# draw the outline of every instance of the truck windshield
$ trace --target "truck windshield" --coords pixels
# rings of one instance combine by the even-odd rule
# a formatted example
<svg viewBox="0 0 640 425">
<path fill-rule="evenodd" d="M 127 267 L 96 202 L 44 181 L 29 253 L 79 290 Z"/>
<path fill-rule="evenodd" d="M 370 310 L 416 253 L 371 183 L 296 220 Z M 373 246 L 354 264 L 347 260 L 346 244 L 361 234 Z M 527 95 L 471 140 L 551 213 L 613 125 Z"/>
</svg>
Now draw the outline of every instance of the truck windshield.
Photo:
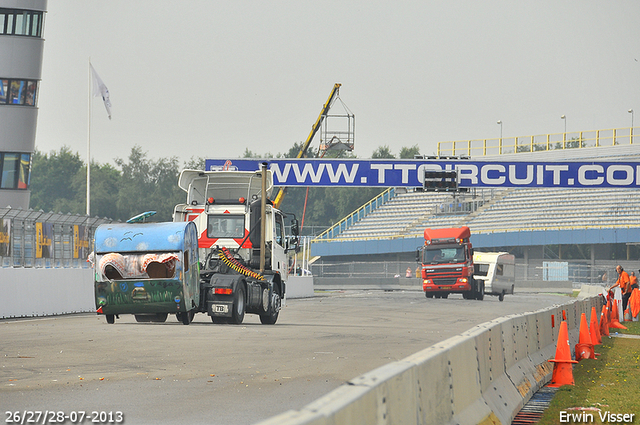
<svg viewBox="0 0 640 425">
<path fill-rule="evenodd" d="M 446 263 L 458 263 L 465 262 L 465 250 L 463 246 L 435 247 L 431 246 L 424 249 L 423 263 L 427 264 Z"/>
<path fill-rule="evenodd" d="M 211 238 L 243 238 L 245 235 L 245 219 L 244 215 L 230 215 L 227 214 L 223 215 L 208 215 L 207 237 Z"/>
</svg>

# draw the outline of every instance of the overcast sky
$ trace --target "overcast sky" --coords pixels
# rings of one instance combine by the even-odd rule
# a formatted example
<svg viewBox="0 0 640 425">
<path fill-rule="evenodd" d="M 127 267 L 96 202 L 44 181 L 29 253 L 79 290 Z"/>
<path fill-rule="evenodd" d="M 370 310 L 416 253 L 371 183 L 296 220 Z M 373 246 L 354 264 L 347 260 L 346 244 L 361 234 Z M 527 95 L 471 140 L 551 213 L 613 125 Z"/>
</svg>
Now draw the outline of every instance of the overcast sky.
<svg viewBox="0 0 640 425">
<path fill-rule="evenodd" d="M 564 132 L 564 114 L 568 131 L 630 127 L 629 109 L 640 109 L 640 2 L 636 0 L 442 1 L 273 1 L 49 0 L 44 32 L 45 42 L 36 146 L 45 153 L 67 145 L 85 160 L 87 139 L 88 58 L 110 91 L 113 118 L 110 122 L 100 98 L 92 100 L 92 158 L 103 163 L 126 157 L 136 143 L 153 158 L 176 156 L 185 161 L 192 157 L 239 158 L 246 148 L 259 154 L 284 152 L 307 136 L 335 82 L 341 82 L 340 98 L 356 116 L 356 155 L 365 159 L 379 146 L 387 144 L 396 155 L 403 146 L 418 145 L 423 154 L 434 154 L 437 142 L 500 137 L 500 119 L 505 137 Z"/>
</svg>

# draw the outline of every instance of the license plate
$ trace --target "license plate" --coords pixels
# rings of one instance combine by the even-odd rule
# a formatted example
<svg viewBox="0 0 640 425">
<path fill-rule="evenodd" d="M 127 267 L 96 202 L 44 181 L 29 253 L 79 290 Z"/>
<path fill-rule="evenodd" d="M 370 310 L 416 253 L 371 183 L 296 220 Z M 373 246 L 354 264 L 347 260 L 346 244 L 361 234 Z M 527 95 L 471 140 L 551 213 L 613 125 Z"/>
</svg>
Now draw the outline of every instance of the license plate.
<svg viewBox="0 0 640 425">
<path fill-rule="evenodd" d="M 228 313 L 228 305 L 213 305 L 212 308 L 214 313 Z"/>
<path fill-rule="evenodd" d="M 452 288 L 451 286 L 441 286 L 440 289 L 444 290 L 448 290 Z"/>
</svg>

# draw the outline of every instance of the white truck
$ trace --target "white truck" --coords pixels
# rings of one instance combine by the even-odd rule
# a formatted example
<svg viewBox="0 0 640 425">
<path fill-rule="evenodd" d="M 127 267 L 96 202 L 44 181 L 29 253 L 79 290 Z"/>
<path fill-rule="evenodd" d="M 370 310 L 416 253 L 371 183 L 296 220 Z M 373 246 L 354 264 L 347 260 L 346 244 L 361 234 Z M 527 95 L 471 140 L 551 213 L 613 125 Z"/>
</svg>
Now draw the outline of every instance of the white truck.
<svg viewBox="0 0 640 425">
<path fill-rule="evenodd" d="M 515 278 L 515 259 L 514 255 L 504 252 L 474 252 L 473 256 L 474 270 L 474 279 L 477 281 L 484 281 L 484 293 L 498 296 L 500 301 L 504 301 L 504 294 L 514 294 Z"/>
<path fill-rule="evenodd" d="M 207 313 L 214 323 L 242 323 L 245 313 L 258 314 L 262 324 L 275 324 L 277 320 L 285 294 L 289 263 L 287 252 L 297 247 L 298 223 L 294 216 L 291 221 L 291 233 L 295 236 L 291 240 L 285 236 L 285 214 L 275 208 L 269 199 L 273 188 L 273 178 L 265 163 L 261 169 L 253 172 L 222 170 L 217 171 L 183 170 L 180 175 L 178 184 L 187 194 L 187 202 L 174 207 L 173 221 L 193 221 L 197 227 L 200 264 L 200 291 L 201 297 L 198 311 Z"/>
</svg>

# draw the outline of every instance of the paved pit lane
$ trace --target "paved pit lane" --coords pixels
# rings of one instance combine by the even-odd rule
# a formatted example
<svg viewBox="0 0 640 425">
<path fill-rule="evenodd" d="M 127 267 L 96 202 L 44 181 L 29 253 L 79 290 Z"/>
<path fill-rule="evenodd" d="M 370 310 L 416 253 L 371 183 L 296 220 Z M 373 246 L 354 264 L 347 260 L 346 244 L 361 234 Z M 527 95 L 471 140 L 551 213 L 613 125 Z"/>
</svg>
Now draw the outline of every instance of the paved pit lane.
<svg viewBox="0 0 640 425">
<path fill-rule="evenodd" d="M 184 326 L 172 316 L 164 323 L 137 323 L 132 315 L 123 316 L 113 325 L 107 325 L 104 317 L 88 314 L 0 321 L 0 408 L 6 420 L 6 411 L 87 411 L 124 412 L 125 424 L 251 424 L 290 409 L 298 409 L 350 379 L 392 361 L 401 359 L 481 323 L 506 315 L 536 310 L 570 301 L 566 296 L 527 294 L 508 296 L 500 303 L 496 297 L 487 296 L 484 301 L 465 300 L 458 294 L 446 299 L 426 299 L 422 292 L 336 291 L 316 294 L 315 298 L 289 300 L 275 326 L 261 325 L 257 316 L 247 315 L 242 325 L 213 325 L 207 315 L 197 314 L 192 325 Z"/>
</svg>

